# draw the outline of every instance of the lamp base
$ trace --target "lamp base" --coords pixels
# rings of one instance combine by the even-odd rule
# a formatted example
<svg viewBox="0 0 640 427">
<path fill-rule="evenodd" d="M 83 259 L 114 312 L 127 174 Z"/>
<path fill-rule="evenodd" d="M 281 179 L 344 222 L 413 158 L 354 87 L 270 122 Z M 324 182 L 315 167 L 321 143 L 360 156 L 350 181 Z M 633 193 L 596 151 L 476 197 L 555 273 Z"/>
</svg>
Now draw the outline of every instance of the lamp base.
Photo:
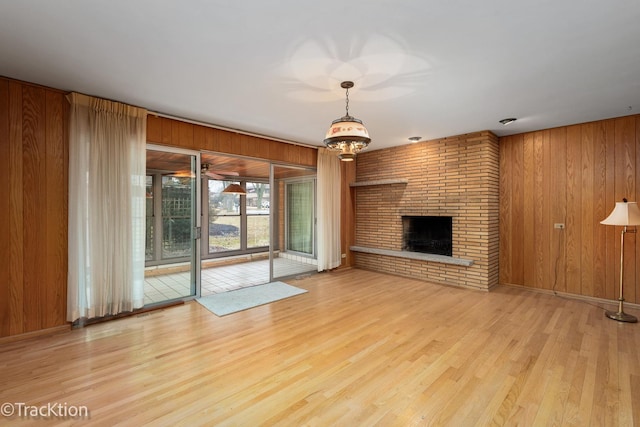
<svg viewBox="0 0 640 427">
<path fill-rule="evenodd" d="M 638 320 L 635 316 L 625 313 L 621 311 L 616 312 L 612 311 L 605 311 L 605 315 L 609 318 L 617 321 L 631 323 L 636 323 Z"/>
</svg>

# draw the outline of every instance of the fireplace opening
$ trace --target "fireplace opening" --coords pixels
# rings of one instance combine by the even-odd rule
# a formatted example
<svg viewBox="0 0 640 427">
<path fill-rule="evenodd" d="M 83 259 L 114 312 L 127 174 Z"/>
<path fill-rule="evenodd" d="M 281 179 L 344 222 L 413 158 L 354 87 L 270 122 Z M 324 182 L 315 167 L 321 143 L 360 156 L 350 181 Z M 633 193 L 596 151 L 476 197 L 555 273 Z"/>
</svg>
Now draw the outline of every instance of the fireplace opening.
<svg viewBox="0 0 640 427">
<path fill-rule="evenodd" d="M 402 216 L 403 230 L 403 237 L 402 250 L 407 251 L 452 256 L 452 217 L 436 216 Z"/>
</svg>

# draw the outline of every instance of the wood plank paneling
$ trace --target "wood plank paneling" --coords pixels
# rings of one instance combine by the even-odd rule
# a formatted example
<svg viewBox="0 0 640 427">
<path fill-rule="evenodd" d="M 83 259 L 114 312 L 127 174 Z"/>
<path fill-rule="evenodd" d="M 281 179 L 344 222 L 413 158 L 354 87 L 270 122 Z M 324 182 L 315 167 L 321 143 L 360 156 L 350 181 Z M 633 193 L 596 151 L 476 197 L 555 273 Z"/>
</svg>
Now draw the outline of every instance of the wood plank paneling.
<svg viewBox="0 0 640 427">
<path fill-rule="evenodd" d="M 523 218 L 525 197 L 524 192 L 524 135 L 517 135 L 512 137 L 513 151 L 513 163 L 512 167 L 513 171 L 512 189 L 512 205 L 511 226 L 513 231 L 512 235 L 513 239 L 511 251 L 512 257 L 512 280 L 506 283 L 524 284 L 524 275 L 525 255 L 523 242 L 525 230 Z M 514 244 L 514 242 L 522 242 L 518 244 Z"/>
<path fill-rule="evenodd" d="M 4 79 L 0 79 L 0 170 L 6 171 L 4 175 L 6 180 L 10 184 L 13 171 L 11 165 L 11 149 L 9 121 L 9 82 Z M 11 279 L 10 268 L 6 268 L 7 264 L 11 262 L 11 256 L 12 246 L 4 242 L 0 247 L 0 259 L 4 260 L 5 267 L 0 269 L 0 337 L 9 335 L 11 321 L 10 318 L 10 289 Z M 10 205 L 11 185 L 0 185 L 0 223 L 9 227 L 9 236 L 5 235 L 5 239 L 11 236 L 11 212 Z"/>
<path fill-rule="evenodd" d="M 199 126 L 195 126 L 193 132 L 193 143 L 198 146 L 202 147 L 202 150 L 210 150 L 210 148 L 207 148 L 208 143 L 207 140 L 207 135 L 206 128 Z M 150 140 L 147 138 L 148 142 Z"/>
<path fill-rule="evenodd" d="M 171 144 L 179 147 L 186 148 L 190 148 L 194 145 L 193 131 L 194 125 L 184 122 L 174 120 L 171 123 Z"/>
<path fill-rule="evenodd" d="M 46 296 L 47 308 L 44 320 L 44 327 L 49 328 L 60 324 L 60 319 L 66 318 L 66 286 L 59 286 L 66 283 L 67 273 L 67 251 L 68 185 L 68 135 L 66 126 L 61 125 L 68 122 L 68 104 L 62 94 L 47 91 L 46 96 L 46 148 L 44 172 L 46 185 L 46 228 L 47 232 L 46 251 Z"/>
<path fill-rule="evenodd" d="M 567 163 L 566 140 L 566 128 L 557 128 L 550 130 L 551 166 L 550 170 L 551 180 L 550 202 L 551 204 L 551 216 L 553 224 L 557 223 L 566 225 L 566 210 L 567 182 L 566 169 Z M 551 236 L 550 258 L 552 269 L 551 280 L 553 281 L 551 288 L 557 291 L 566 292 L 566 229 L 554 229 Z"/>
<path fill-rule="evenodd" d="M 551 217 L 552 207 L 552 198 L 549 197 L 553 190 L 551 186 L 551 160 L 550 131 L 546 130 L 542 132 L 542 151 L 544 162 L 547 166 L 543 168 L 542 187 L 543 199 L 542 220 L 542 227 L 543 232 L 541 233 L 542 241 L 540 245 L 541 249 L 542 269 L 542 282 L 539 284 L 546 289 L 551 289 L 552 285 L 552 263 L 550 257 L 547 255 L 551 253 L 553 226 Z"/>
<path fill-rule="evenodd" d="M 606 227 L 598 223 L 608 215 L 609 204 L 607 202 L 607 143 L 606 122 L 595 122 L 593 128 L 594 157 L 593 182 L 593 243 L 594 247 L 593 254 L 593 296 L 601 298 L 607 298 L 606 289 L 607 278 L 606 274 L 607 256 L 607 238 Z"/>
<path fill-rule="evenodd" d="M 624 196 L 633 201 L 640 197 L 639 183 L 640 177 L 640 115 L 630 116 L 500 138 L 503 163 L 501 169 L 501 250 L 508 249 L 508 256 L 502 252 L 500 259 L 501 282 L 544 289 L 555 285 L 557 291 L 615 300 L 619 283 L 620 227 L 605 226 L 600 223 Z M 629 302 L 640 303 L 640 291 L 638 281 L 640 276 L 638 236 L 631 233 L 626 236 L 625 253 L 625 299 Z M 523 256 L 523 277 L 518 277 L 516 257 L 522 250 Z M 553 229 L 553 223 L 565 223 L 565 230 Z M 522 154 L 522 173 L 519 172 L 518 149 Z M 521 193 L 523 200 L 521 211 L 517 199 Z M 509 210 L 511 214 L 508 223 L 503 220 Z M 508 157 L 513 164 L 503 165 Z M 518 233 L 519 229 L 525 230 L 523 234 Z M 548 134 L 548 152 L 546 140 Z"/>
<path fill-rule="evenodd" d="M 581 257 L 580 270 L 581 293 L 587 295 L 594 295 L 594 281 L 593 260 L 594 256 L 593 235 L 593 231 L 596 226 L 593 219 L 594 205 L 593 197 L 594 187 L 594 143 L 593 134 L 594 124 L 590 123 L 581 126 L 581 191 L 582 189 L 581 210 L 581 246 L 580 253 Z"/>
<path fill-rule="evenodd" d="M 162 143 L 162 121 L 160 117 L 155 115 L 149 114 L 147 117 L 147 128 L 146 133 L 147 141 L 151 143 Z"/>
<path fill-rule="evenodd" d="M 615 120 L 615 156 L 616 160 L 615 179 L 615 187 L 616 201 L 620 201 L 624 198 L 630 200 L 635 194 L 635 121 L 631 118 L 621 118 Z M 632 232 L 625 235 L 624 266 L 624 283 L 635 283 L 635 236 Z M 625 300 L 635 301 L 635 286 L 624 286 Z M 621 227 L 615 227 L 617 233 L 621 233 Z M 620 249 L 619 242 L 616 247 L 616 252 L 619 253 Z M 619 271 L 616 277 L 616 283 L 619 283 Z M 620 295 L 617 292 L 616 298 Z"/>
<path fill-rule="evenodd" d="M 22 124 L 23 131 L 23 219 L 26 226 L 23 228 L 24 238 L 24 293 L 23 308 L 25 327 L 26 332 L 34 331 L 43 328 L 43 321 L 46 304 L 44 288 L 47 279 L 41 266 L 39 257 L 35 255 L 43 252 L 42 242 L 47 242 L 46 212 L 45 157 L 46 146 L 45 133 L 45 89 L 23 86 Z M 36 300 L 40 304 L 33 304 Z"/>
<path fill-rule="evenodd" d="M 581 144 L 581 131 L 580 126 L 571 126 L 567 128 L 567 221 L 566 225 L 567 245 L 567 269 L 566 274 L 567 288 L 567 292 L 581 294 L 581 238 L 582 234 L 581 221 L 582 217 L 581 206 L 582 197 L 581 186 L 582 164 L 581 157 L 582 153 Z"/>
<path fill-rule="evenodd" d="M 172 138 L 173 134 L 172 132 L 173 124 L 173 120 L 168 119 L 164 118 L 161 118 L 161 141 L 157 142 L 164 144 L 172 144 Z"/>
<path fill-rule="evenodd" d="M 514 163 L 513 156 L 513 144 L 510 138 L 506 138 L 499 151 L 500 161 L 500 211 L 499 218 L 501 229 L 500 237 L 499 262 L 500 267 L 499 272 L 500 283 L 507 283 L 512 276 L 512 262 L 513 258 L 512 251 L 511 239 L 509 239 L 513 232 L 511 217 L 512 217 L 512 187 L 510 184 L 513 179 L 512 167 Z"/>
<path fill-rule="evenodd" d="M 524 161 L 523 178 L 524 176 L 523 191 L 524 200 L 523 209 L 524 224 L 532 225 L 524 228 L 524 237 L 523 241 L 524 253 L 524 259 L 527 260 L 524 264 L 524 274 L 523 285 L 531 287 L 535 286 L 535 270 L 536 264 L 530 261 L 535 258 L 535 229 L 533 226 L 535 219 L 535 184 L 534 177 L 536 165 L 535 166 L 534 145 L 534 133 L 524 135 L 523 148 Z"/>
<path fill-rule="evenodd" d="M 313 148 L 280 142 L 259 137 L 232 132 L 161 117 L 149 115 L 147 119 L 147 142 L 155 144 L 168 145 L 196 150 L 202 150 L 257 158 L 299 165 L 316 167 L 317 163 L 317 150 Z"/>
<path fill-rule="evenodd" d="M 618 275 L 620 258 L 619 251 L 619 236 L 614 227 L 599 224 L 605 229 L 606 239 L 606 298 L 611 299 L 616 298 L 618 282 L 615 280 Z M 606 193 L 605 197 L 606 203 L 606 212 L 604 218 L 609 214 L 615 205 L 616 198 L 615 189 L 615 171 L 616 167 L 615 146 L 615 121 L 611 120 L 606 123 Z"/>
<path fill-rule="evenodd" d="M 26 332 L 23 317 L 24 285 L 24 238 L 23 231 L 25 223 L 23 219 L 23 161 L 22 138 L 22 84 L 11 81 L 9 85 L 9 119 L 10 135 L 9 139 L 10 151 L 9 184 L 10 188 L 9 209 L 10 248 L 11 256 L 9 260 L 10 278 L 9 286 L 10 290 L 10 336 Z"/>
<path fill-rule="evenodd" d="M 3 261 L 7 266 L 3 271 L 0 310 L 0 337 L 16 335 L 65 325 L 66 298 L 67 216 L 68 143 L 66 133 L 68 124 L 67 103 L 63 92 L 11 80 L 0 78 L 0 129 L 2 165 L 7 177 L 7 184 L 0 198 L 0 220 L 8 225 L 7 244 L 3 246 Z"/>
<path fill-rule="evenodd" d="M 549 196 L 550 192 L 550 162 L 549 137 L 548 130 L 534 133 L 533 144 L 534 165 L 544 165 L 540 167 L 533 168 L 533 186 L 534 186 L 532 211 L 534 215 L 534 230 L 538 230 L 534 235 L 534 258 L 535 256 L 534 270 L 533 287 L 547 289 L 551 287 L 549 263 L 550 237 L 551 226 L 549 217 L 550 211 L 550 200 Z"/>
<path fill-rule="evenodd" d="M 261 158 L 267 159 L 271 158 L 270 149 L 271 144 L 267 141 L 259 138 L 253 138 L 253 156 Z"/>
</svg>

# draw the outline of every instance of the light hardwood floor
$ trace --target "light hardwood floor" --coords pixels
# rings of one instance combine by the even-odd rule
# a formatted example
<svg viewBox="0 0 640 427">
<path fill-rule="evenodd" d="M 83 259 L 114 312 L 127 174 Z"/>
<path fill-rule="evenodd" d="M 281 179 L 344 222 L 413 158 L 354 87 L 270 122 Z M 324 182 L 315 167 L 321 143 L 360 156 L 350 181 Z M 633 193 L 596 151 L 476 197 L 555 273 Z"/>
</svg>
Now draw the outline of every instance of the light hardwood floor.
<svg viewBox="0 0 640 427">
<path fill-rule="evenodd" d="M 309 293 L 220 318 L 195 302 L 56 335 L 0 345 L 0 402 L 22 402 L 33 406 L 54 402 L 88 407 L 91 419 L 51 418 L 49 424 L 154 425 L 410 426 L 415 425 L 629 426 L 640 423 L 640 324 L 623 324 L 607 319 L 600 308 L 584 302 L 503 286 L 489 293 L 441 286 L 399 277 L 354 269 L 320 274 L 287 283 L 307 289 Z M 0 423 L 47 425 L 47 419 L 4 418 Z"/>
</svg>

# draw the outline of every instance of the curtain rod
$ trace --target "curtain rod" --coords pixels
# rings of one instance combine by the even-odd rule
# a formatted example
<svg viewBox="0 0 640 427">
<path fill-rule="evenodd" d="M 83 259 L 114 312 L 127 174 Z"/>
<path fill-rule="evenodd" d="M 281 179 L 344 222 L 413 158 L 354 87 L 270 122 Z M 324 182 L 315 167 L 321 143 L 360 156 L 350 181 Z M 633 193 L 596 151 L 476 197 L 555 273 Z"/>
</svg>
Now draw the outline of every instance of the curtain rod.
<svg viewBox="0 0 640 427">
<path fill-rule="evenodd" d="M 192 124 L 206 127 L 245 135 L 274 141 L 294 145 L 315 149 L 317 150 L 320 147 L 302 143 L 289 140 L 282 139 L 264 135 L 227 127 L 216 125 L 209 123 L 193 120 L 182 117 L 167 114 L 148 110 L 148 114 L 159 117 L 176 120 Z"/>
</svg>

